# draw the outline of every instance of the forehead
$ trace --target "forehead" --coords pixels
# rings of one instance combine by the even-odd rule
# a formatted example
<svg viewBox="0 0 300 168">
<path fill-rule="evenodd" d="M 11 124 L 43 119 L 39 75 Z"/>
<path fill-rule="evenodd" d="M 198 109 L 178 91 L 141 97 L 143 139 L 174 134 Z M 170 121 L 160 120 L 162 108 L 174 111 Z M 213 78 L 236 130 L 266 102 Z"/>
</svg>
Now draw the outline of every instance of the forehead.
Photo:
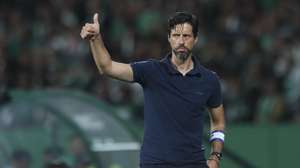
<svg viewBox="0 0 300 168">
<path fill-rule="evenodd" d="M 171 30 L 171 34 L 174 33 L 178 33 L 183 34 L 181 33 L 187 34 L 191 34 L 193 33 L 192 29 L 193 31 L 192 25 L 191 25 L 188 23 L 182 23 L 184 24 L 180 24 L 174 25 L 176 26 L 172 29 Z"/>
</svg>

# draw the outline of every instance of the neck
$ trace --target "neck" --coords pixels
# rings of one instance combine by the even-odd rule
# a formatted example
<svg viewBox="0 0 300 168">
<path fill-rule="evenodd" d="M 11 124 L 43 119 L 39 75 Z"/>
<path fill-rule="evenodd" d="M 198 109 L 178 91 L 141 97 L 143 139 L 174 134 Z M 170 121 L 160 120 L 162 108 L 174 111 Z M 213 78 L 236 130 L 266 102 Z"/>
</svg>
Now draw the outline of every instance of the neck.
<svg viewBox="0 0 300 168">
<path fill-rule="evenodd" d="M 185 60 L 184 61 L 179 59 L 173 54 L 172 53 L 171 62 L 174 66 L 176 70 L 177 69 L 182 75 L 186 75 L 186 73 L 187 73 L 192 69 L 193 69 L 194 66 L 191 55 Z"/>
</svg>

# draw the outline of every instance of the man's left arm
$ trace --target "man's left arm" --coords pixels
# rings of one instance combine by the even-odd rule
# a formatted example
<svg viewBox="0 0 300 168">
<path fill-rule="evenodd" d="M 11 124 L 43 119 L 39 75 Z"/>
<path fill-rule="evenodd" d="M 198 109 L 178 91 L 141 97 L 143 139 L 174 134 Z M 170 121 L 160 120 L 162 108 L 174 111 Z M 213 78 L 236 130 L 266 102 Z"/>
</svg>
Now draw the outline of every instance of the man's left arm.
<svg viewBox="0 0 300 168">
<path fill-rule="evenodd" d="M 219 106 L 214 108 L 209 108 L 210 120 L 210 127 L 211 135 L 210 139 L 211 145 L 211 153 L 208 159 L 208 164 L 209 168 L 217 168 L 219 167 L 219 163 L 222 156 L 222 151 L 224 144 L 225 133 L 224 135 L 225 127 L 225 120 L 223 104 Z"/>
</svg>

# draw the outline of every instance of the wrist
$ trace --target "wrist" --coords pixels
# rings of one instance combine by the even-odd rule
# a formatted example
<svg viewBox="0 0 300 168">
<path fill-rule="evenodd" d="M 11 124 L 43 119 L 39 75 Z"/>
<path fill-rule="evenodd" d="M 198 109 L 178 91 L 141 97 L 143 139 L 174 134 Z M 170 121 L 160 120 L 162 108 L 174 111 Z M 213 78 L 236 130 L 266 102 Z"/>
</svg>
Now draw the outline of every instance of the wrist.
<svg viewBox="0 0 300 168">
<path fill-rule="evenodd" d="M 222 157 L 222 153 L 220 152 L 212 152 L 209 157 L 209 159 L 219 161 L 217 162 L 221 161 Z"/>
<path fill-rule="evenodd" d="M 90 39 L 91 42 L 96 41 L 101 41 L 102 39 L 101 35 L 99 34 L 92 36 Z"/>
</svg>

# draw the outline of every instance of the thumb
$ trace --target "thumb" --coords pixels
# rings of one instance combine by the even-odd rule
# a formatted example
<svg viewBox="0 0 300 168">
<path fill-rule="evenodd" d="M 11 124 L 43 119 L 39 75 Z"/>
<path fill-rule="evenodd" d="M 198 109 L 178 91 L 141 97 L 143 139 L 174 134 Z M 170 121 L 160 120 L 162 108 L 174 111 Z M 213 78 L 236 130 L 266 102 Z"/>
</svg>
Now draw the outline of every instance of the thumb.
<svg viewBox="0 0 300 168">
<path fill-rule="evenodd" d="M 99 24 L 98 17 L 98 13 L 95 13 L 93 17 L 93 19 L 94 23 Z"/>
</svg>

